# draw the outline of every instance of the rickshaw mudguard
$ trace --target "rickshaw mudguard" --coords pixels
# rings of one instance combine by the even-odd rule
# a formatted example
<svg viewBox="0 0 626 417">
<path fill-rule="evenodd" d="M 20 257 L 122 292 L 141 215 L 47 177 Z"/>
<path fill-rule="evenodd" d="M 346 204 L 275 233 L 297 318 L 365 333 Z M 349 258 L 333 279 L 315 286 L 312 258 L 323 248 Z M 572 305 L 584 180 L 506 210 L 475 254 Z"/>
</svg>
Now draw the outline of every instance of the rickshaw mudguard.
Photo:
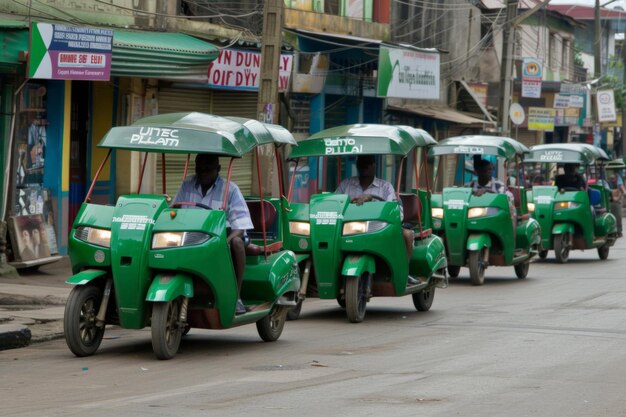
<svg viewBox="0 0 626 417">
<path fill-rule="evenodd" d="M 466 250 L 471 251 L 475 251 L 480 250 L 485 247 L 491 247 L 492 244 L 490 235 L 486 233 L 471 233 L 468 237 L 466 245 Z"/>
<path fill-rule="evenodd" d="M 179 274 L 159 274 L 155 276 L 148 290 L 145 300 L 151 302 L 164 302 L 171 301 L 180 296 L 191 298 L 194 296 L 193 280 L 190 276 L 178 273 Z"/>
<path fill-rule="evenodd" d="M 573 234 L 575 229 L 574 228 L 574 224 L 562 222 L 564 223 L 559 223 L 555 224 L 552 228 L 551 234 L 553 235 L 560 234 L 567 234 L 565 233 Z"/>
<path fill-rule="evenodd" d="M 94 269 L 88 269 L 79 272 L 68 279 L 66 283 L 74 285 L 85 285 L 107 274 L 107 271 Z"/>
<path fill-rule="evenodd" d="M 373 256 L 366 254 L 348 254 L 344 259 L 341 271 L 341 275 L 346 276 L 352 276 L 354 277 L 361 276 L 364 272 L 375 273 L 376 271 L 375 261 Z"/>
</svg>

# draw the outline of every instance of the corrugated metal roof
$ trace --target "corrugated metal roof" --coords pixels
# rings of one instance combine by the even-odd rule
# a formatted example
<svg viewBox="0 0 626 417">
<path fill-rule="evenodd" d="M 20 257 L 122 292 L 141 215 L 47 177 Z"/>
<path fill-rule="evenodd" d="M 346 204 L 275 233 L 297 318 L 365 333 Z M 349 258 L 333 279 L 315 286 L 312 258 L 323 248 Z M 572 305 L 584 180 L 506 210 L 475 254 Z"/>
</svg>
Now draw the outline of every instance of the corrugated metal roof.
<svg viewBox="0 0 626 417">
<path fill-rule="evenodd" d="M 556 11 L 571 18 L 579 20 L 595 20 L 595 7 L 575 4 L 561 4 L 559 5 L 548 5 L 548 9 L 552 11 Z M 601 8 L 600 13 L 601 20 L 626 20 L 626 12 L 607 8 Z"/>
<path fill-rule="evenodd" d="M 208 67 L 211 62 L 218 57 L 219 51 L 215 45 L 181 33 L 154 32 L 139 31 L 137 32 L 114 30 L 111 70 L 111 76 L 123 76 L 205 82 L 208 81 Z"/>
</svg>

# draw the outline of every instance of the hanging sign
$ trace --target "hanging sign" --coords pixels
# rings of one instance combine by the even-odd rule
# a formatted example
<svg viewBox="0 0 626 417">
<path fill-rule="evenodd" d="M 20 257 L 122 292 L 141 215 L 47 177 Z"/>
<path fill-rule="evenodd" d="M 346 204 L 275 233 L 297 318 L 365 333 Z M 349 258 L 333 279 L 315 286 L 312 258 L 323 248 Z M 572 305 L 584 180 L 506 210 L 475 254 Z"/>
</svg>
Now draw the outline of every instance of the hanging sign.
<svg viewBox="0 0 626 417">
<path fill-rule="evenodd" d="M 598 111 L 598 122 L 609 122 L 616 121 L 617 118 L 615 108 L 614 94 L 613 90 L 598 90 L 596 95 Z"/>
<path fill-rule="evenodd" d="M 386 97 L 422 99 L 439 99 L 440 87 L 440 58 L 439 53 L 391 47 L 380 45 L 379 60 L 377 83 L 377 96 L 382 98 Z"/>
<path fill-rule="evenodd" d="M 208 85 L 213 88 L 218 88 L 236 90 L 245 90 L 258 91 L 260 82 L 260 75 L 261 53 L 253 51 L 234 49 L 221 49 L 218 58 L 211 62 L 208 71 Z M 289 54 L 281 54 L 280 59 L 279 74 L 278 81 L 279 91 L 283 92 L 287 90 L 293 62 L 293 55 Z"/>
<path fill-rule="evenodd" d="M 30 78 L 49 79 L 105 81 L 110 79 L 113 33 L 110 29 L 68 26 L 59 24 L 43 23 L 32 23 L 30 34 L 30 45 L 28 57 L 28 74 Z"/>
<path fill-rule="evenodd" d="M 525 118 L 525 112 L 523 107 L 518 103 L 512 103 L 509 111 L 509 115 L 510 117 L 512 122 L 516 125 L 520 125 L 524 122 Z"/>
<path fill-rule="evenodd" d="M 554 131 L 556 113 L 555 109 L 534 107 L 529 107 L 528 116 L 528 130 L 534 130 L 547 131 L 551 132 Z"/>
<path fill-rule="evenodd" d="M 522 97 L 537 98 L 541 98 L 541 86 L 543 74 L 542 73 L 542 62 L 535 58 L 524 58 L 522 65 Z"/>
</svg>

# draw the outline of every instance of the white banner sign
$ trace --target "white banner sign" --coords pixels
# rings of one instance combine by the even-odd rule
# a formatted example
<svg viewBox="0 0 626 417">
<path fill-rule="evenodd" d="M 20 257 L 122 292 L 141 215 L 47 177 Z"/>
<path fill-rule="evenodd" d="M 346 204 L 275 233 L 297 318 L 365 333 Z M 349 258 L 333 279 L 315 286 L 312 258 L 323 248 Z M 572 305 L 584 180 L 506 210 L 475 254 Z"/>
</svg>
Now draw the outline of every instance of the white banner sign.
<svg viewBox="0 0 626 417">
<path fill-rule="evenodd" d="M 616 121 L 617 117 L 615 108 L 614 95 L 613 90 L 598 90 L 596 95 L 598 110 L 598 122 L 607 122 Z"/>
<path fill-rule="evenodd" d="M 260 71 L 261 53 L 251 51 L 234 49 L 224 49 L 220 51 L 219 57 L 210 64 L 208 72 L 209 86 L 215 88 L 219 88 L 239 90 L 258 90 L 260 82 Z M 280 60 L 278 86 L 280 92 L 285 92 L 289 85 L 289 79 L 292 68 L 293 60 L 293 55 L 287 54 L 281 54 Z"/>
<path fill-rule="evenodd" d="M 377 93 L 379 97 L 411 98 L 416 99 L 439 99 L 440 87 L 440 57 L 438 52 L 424 52 L 408 49 L 390 47 L 381 45 L 379 54 L 378 85 Z"/>
<path fill-rule="evenodd" d="M 566 96 L 559 94 L 555 94 L 553 106 L 553 108 L 566 108 L 571 107 L 570 104 L 570 96 Z"/>
<path fill-rule="evenodd" d="M 522 65 L 522 97 L 537 98 L 541 98 L 541 87 L 543 75 L 542 68 L 542 62 L 534 58 L 524 58 Z"/>
</svg>

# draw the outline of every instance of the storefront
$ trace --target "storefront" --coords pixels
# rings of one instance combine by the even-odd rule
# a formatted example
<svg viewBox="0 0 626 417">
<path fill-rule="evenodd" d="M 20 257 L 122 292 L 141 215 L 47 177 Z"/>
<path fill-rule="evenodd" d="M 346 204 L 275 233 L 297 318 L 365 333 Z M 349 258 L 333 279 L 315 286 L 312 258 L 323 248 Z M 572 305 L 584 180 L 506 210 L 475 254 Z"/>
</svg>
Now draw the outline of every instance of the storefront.
<svg viewBox="0 0 626 417">
<path fill-rule="evenodd" d="M 5 145 L 3 159 L 5 163 L 5 190 L 3 197 L 4 218 L 8 227 L 8 260 L 17 267 L 32 267 L 49 261 L 50 255 L 67 254 L 67 234 L 103 155 L 97 144 L 103 135 L 113 126 L 127 123 L 152 112 L 150 105 L 158 79 L 184 82 L 206 80 L 208 64 L 218 55 L 216 46 L 186 35 L 175 33 L 136 32 L 46 24 L 52 36 L 46 41 L 46 31 L 33 26 L 37 32 L 23 24 L 17 30 L 21 35 L 14 44 L 18 69 L 11 76 L 2 74 L 2 95 L 14 98 L 13 111 L 2 112 L 14 117 L 3 117 L 2 132 Z M 129 161 L 114 155 L 95 185 L 93 200 L 104 203 L 113 202 L 119 193 L 130 189 L 133 176 L 129 169 Z M 59 41 L 72 38 L 79 34 L 84 42 L 71 44 Z M 41 38 L 45 47 L 43 54 L 37 41 Z M 26 68 L 25 57 L 29 57 L 30 65 Z M 83 49 L 74 51 L 72 45 Z M 3 108 L 8 105 L 3 98 Z"/>
</svg>

